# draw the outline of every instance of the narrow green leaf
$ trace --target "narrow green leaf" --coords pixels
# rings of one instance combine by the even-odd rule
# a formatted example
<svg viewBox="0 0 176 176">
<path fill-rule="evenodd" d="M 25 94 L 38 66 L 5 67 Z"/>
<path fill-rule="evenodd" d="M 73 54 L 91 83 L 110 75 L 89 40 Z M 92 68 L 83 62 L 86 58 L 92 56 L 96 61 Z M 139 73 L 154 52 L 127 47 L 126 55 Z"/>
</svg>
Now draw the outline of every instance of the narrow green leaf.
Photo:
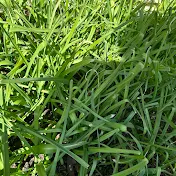
<svg viewBox="0 0 176 176">
<path fill-rule="evenodd" d="M 8 141 L 7 128 L 5 123 L 3 120 L 2 129 L 2 134 L 3 132 L 2 137 L 2 148 L 3 160 L 4 168 L 3 170 L 4 176 L 10 176 L 10 166 L 9 153 L 8 146 L 9 148 Z"/>
<path fill-rule="evenodd" d="M 90 147 L 88 148 L 89 152 L 93 153 L 91 154 L 98 153 L 114 153 L 129 154 L 139 155 L 142 153 L 139 151 L 134 150 L 120 149 L 116 148 L 104 147 Z"/>
<path fill-rule="evenodd" d="M 112 175 L 115 176 L 126 176 L 130 174 L 136 172 L 134 171 L 139 171 L 143 169 L 148 163 L 148 161 L 146 158 L 144 159 L 139 163 L 133 166 L 132 167 L 118 173 Z"/>
<path fill-rule="evenodd" d="M 62 78 L 52 77 L 42 77 L 44 78 L 40 77 L 42 78 L 23 78 L 9 79 L 2 79 L 0 80 L 0 84 L 16 83 L 28 82 L 35 81 L 56 81 L 62 83 L 68 83 L 68 80 Z"/>
</svg>

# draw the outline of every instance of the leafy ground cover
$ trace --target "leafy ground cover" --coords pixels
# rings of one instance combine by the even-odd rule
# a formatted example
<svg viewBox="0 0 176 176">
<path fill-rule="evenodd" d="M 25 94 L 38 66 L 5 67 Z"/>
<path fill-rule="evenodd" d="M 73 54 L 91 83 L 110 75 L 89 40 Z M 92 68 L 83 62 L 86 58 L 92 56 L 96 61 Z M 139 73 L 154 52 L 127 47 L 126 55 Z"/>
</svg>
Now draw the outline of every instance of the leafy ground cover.
<svg viewBox="0 0 176 176">
<path fill-rule="evenodd" d="M 175 175 L 176 149 L 175 143 L 176 129 L 176 119 L 175 115 L 176 109 L 176 65 L 175 61 L 176 57 L 176 12 L 175 1 L 164 0 L 160 3 L 135 1 L 131 0 L 75 0 L 71 1 L 65 0 L 52 1 L 36 0 L 0 0 L 0 35 L 1 39 L 0 46 L 0 130 L 1 141 L 0 160 L 0 173 L 5 176 L 26 175 L 52 176 L 56 175 L 65 176 L 87 175 L 92 176 L 115 176 L 136 175 L 144 176 Z"/>
</svg>

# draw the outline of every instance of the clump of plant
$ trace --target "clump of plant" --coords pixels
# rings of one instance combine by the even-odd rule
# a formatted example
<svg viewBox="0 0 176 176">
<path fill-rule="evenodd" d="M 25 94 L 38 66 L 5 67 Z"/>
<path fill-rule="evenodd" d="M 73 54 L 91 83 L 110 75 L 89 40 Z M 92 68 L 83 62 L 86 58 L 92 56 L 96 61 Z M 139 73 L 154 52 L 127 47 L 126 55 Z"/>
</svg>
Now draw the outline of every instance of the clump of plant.
<svg viewBox="0 0 176 176">
<path fill-rule="evenodd" d="M 116 176 L 135 175 L 173 175 L 175 171 L 175 109 L 175 92 L 175 43 L 176 39 L 175 34 L 176 25 L 175 18 L 175 1 L 164 1 L 160 3 L 147 3 L 132 0 L 126 1 L 117 0 L 99 1 L 82 1 L 78 0 L 72 1 L 55 1 L 21 0 L 11 1 L 0 1 L 0 33 L 1 39 L 0 46 L 0 124 L 1 128 L 0 173 L 5 176 L 14 175 L 47 175 L 51 176 L 58 175 L 82 176 L 87 175 L 112 175 Z"/>
</svg>

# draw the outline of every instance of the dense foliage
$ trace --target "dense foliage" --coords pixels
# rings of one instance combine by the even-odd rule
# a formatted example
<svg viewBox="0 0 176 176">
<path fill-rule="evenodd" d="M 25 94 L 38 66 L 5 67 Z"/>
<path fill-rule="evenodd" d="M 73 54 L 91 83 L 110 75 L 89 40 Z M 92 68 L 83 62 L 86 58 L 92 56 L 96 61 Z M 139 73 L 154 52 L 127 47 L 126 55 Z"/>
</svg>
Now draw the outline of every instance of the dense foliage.
<svg viewBox="0 0 176 176">
<path fill-rule="evenodd" d="M 138 0 L 50 0 L 0 0 L 0 7 L 0 106 L 0 135 L 1 139 L 0 162 L 0 174 L 6 176 L 33 175 L 46 176 L 44 175 L 78 176 L 111 176 L 138 175 L 142 176 L 153 175 L 174 175 L 176 168 L 176 147 L 175 143 L 176 129 L 176 83 L 175 79 L 176 71 L 176 12 L 175 1 L 164 0 L 160 3 L 149 2 L 145 3 Z"/>
</svg>

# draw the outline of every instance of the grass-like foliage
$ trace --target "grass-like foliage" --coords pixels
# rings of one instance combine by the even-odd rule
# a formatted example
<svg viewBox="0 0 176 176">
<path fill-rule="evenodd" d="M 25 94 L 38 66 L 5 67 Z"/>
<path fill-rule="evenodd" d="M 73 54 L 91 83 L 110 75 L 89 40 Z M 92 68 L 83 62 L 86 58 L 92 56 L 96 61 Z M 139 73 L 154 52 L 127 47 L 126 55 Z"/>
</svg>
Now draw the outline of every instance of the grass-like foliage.
<svg viewBox="0 0 176 176">
<path fill-rule="evenodd" d="M 46 176 L 53 176 L 57 175 L 64 176 L 111 176 L 124 176 L 128 175 L 151 176 L 174 175 L 176 168 L 175 164 L 176 160 L 176 82 L 175 78 L 176 72 L 176 1 L 164 0 L 160 3 L 152 2 L 144 2 L 137 0 L 0 0 L 0 7 L 0 134 L 0 175 L 9 176 L 31 175 Z"/>
</svg>

